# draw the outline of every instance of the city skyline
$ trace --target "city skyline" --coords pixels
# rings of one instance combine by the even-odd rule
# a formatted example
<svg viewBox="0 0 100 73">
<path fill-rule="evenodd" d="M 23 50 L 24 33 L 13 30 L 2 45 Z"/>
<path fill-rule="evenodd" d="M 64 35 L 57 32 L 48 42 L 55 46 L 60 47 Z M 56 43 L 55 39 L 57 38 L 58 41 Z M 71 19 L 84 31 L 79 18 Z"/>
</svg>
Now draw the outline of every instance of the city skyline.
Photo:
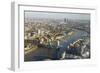
<svg viewBox="0 0 100 73">
<path fill-rule="evenodd" d="M 90 20 L 90 14 L 86 13 L 74 13 L 60 12 L 46 12 L 40 11 L 42 12 L 36 11 L 24 11 L 25 18 L 30 18 L 31 20 L 31 18 L 35 19 L 33 18 L 37 19 L 35 18 L 40 19 L 61 19 L 65 18 L 72 19 L 76 19 L 79 20 L 77 19 L 84 20 Z"/>
</svg>

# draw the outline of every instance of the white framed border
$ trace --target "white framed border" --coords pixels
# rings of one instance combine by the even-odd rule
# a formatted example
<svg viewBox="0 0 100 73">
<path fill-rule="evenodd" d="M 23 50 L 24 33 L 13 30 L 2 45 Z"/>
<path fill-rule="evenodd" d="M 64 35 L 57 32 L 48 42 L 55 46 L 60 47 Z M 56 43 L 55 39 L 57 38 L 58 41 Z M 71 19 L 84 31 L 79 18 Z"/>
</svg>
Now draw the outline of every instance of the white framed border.
<svg viewBox="0 0 100 73">
<path fill-rule="evenodd" d="M 96 64 L 97 59 L 96 54 L 98 48 L 95 48 L 95 41 L 96 37 L 93 35 L 96 35 L 95 31 L 96 29 L 96 8 L 92 7 L 84 6 L 77 7 L 79 6 L 70 5 L 65 7 L 59 6 L 50 6 L 36 5 L 32 5 L 32 3 L 28 4 L 22 3 L 17 3 L 13 2 L 12 5 L 12 10 L 11 12 L 12 16 L 11 20 L 12 25 L 11 26 L 12 30 L 11 34 L 12 32 L 12 44 L 11 48 L 12 46 L 11 53 L 11 69 L 15 71 L 20 70 L 24 70 L 39 69 L 43 69 L 52 68 L 59 67 L 57 68 L 63 67 L 67 67 L 65 68 L 69 67 L 84 66 L 95 66 Z M 91 16 L 90 20 L 91 34 L 90 33 L 91 37 L 91 59 L 73 60 L 68 60 L 52 61 L 43 61 L 35 62 L 37 61 L 29 62 L 24 62 L 24 10 L 39 11 L 57 12 L 64 12 L 79 13 L 89 13 Z"/>
</svg>

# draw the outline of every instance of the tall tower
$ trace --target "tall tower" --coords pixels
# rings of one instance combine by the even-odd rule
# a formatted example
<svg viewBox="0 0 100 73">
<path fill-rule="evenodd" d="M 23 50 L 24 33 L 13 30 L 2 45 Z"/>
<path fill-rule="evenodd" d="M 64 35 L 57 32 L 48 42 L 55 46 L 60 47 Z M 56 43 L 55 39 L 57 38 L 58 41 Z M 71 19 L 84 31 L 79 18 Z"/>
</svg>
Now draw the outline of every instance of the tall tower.
<svg viewBox="0 0 100 73">
<path fill-rule="evenodd" d="M 64 23 L 68 24 L 66 23 L 68 23 L 68 19 L 64 18 Z"/>
</svg>

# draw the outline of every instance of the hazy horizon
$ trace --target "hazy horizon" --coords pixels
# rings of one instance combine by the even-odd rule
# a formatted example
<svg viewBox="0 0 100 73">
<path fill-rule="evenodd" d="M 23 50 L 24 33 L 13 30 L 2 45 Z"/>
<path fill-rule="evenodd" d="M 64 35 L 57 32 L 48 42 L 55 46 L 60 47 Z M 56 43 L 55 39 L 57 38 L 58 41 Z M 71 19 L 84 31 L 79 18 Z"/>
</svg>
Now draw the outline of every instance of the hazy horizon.
<svg viewBox="0 0 100 73">
<path fill-rule="evenodd" d="M 65 19 L 63 18 L 73 19 L 86 20 L 90 20 L 90 14 L 80 13 L 66 13 L 68 12 L 64 13 L 66 12 L 63 13 L 59 12 L 61 13 L 57 12 L 45 12 L 31 11 L 26 11 L 24 12 L 25 18 L 38 18 L 36 19 L 40 18 L 39 19 L 45 18 L 43 19 Z"/>
</svg>

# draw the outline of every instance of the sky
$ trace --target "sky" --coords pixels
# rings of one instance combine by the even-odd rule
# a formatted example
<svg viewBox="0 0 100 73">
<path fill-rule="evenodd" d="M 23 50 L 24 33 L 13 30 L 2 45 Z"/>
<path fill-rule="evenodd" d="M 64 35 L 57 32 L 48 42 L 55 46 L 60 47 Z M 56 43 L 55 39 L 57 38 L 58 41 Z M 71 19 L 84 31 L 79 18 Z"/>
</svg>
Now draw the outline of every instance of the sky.
<svg viewBox="0 0 100 73">
<path fill-rule="evenodd" d="M 90 19 L 90 14 L 82 13 L 71 13 L 63 12 L 65 13 L 53 12 L 43 12 L 29 11 L 25 11 L 24 14 L 25 14 L 25 18 L 44 18 L 57 19 L 61 19 L 66 18 L 71 19 L 75 19 L 88 20 Z"/>
</svg>

